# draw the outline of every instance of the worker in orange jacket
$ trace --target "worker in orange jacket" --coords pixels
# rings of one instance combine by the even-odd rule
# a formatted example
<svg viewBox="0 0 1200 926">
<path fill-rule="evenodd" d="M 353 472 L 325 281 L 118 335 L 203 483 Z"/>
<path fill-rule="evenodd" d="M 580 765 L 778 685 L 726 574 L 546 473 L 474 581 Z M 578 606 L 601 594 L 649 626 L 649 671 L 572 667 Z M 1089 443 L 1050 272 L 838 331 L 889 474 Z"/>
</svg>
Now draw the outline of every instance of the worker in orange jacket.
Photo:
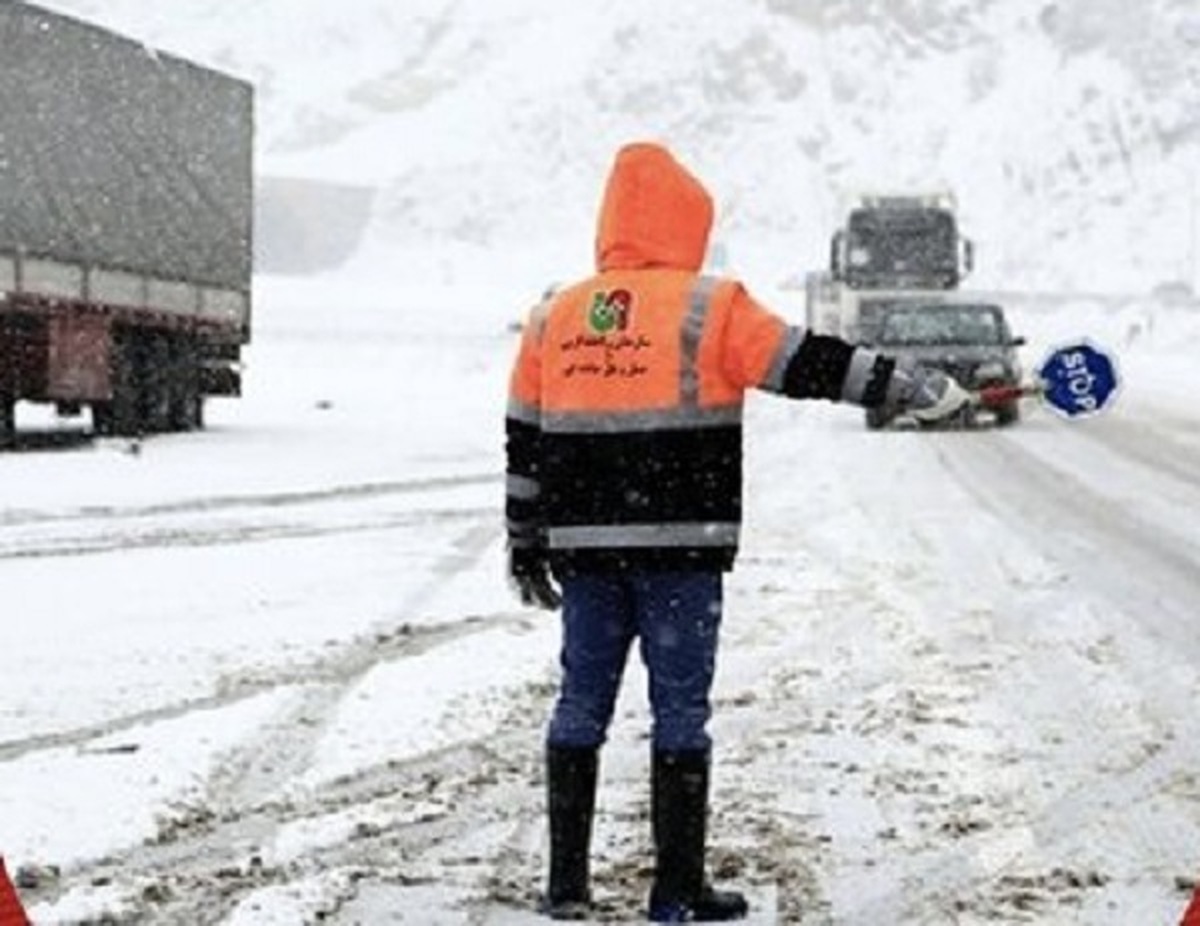
<svg viewBox="0 0 1200 926">
<path fill-rule="evenodd" d="M 524 604 L 563 609 L 562 680 L 545 743 L 551 865 L 542 910 L 554 919 L 583 919 L 590 905 L 588 861 L 598 765 L 630 647 L 636 637 L 648 672 L 652 713 L 651 811 L 656 863 L 648 913 L 654 922 L 733 920 L 747 915 L 744 896 L 714 889 L 703 874 L 712 742 L 706 732 L 721 610 L 721 576 L 734 565 L 741 521 L 743 396 L 752 387 L 794 398 L 842 401 L 933 421 L 959 411 L 969 398 L 959 385 L 938 371 L 899 364 L 882 354 L 790 325 L 754 300 L 738 281 L 700 275 L 714 213 L 707 190 L 661 145 L 637 142 L 618 151 L 604 193 L 595 245 L 596 274 L 554 291 L 530 314 L 512 373 L 506 421 L 507 453 L 506 506 L 510 576 Z"/>
</svg>

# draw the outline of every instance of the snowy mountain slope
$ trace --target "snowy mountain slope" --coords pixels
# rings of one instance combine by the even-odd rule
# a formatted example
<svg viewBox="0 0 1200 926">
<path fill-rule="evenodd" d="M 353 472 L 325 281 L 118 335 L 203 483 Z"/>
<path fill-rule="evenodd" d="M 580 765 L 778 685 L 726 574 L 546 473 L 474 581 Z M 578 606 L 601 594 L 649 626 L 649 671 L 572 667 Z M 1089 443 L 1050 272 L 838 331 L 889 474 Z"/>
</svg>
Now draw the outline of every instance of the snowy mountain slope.
<svg viewBox="0 0 1200 926">
<path fill-rule="evenodd" d="M 384 255 L 444 243 L 514 249 L 546 242 L 559 267 L 584 265 L 599 180 L 614 146 L 634 136 L 670 140 L 714 187 L 735 264 L 778 276 L 821 262 L 841 194 L 849 190 L 949 184 L 958 191 L 966 223 L 979 244 L 981 286 L 1145 291 L 1164 280 L 1194 280 L 1200 192 L 1200 9 L 1187 0 L 1076 2 L 817 2 L 813 0 L 714 0 L 682 17 L 674 7 L 625 0 L 567 5 L 544 0 L 306 3 L 197 0 L 167 5 L 141 0 L 52 0 L 51 7 L 96 18 L 166 48 L 251 77 L 259 85 L 262 171 L 367 183 L 380 191 L 371 237 Z M 456 263 L 458 273 L 471 273 L 469 256 Z"/>
</svg>

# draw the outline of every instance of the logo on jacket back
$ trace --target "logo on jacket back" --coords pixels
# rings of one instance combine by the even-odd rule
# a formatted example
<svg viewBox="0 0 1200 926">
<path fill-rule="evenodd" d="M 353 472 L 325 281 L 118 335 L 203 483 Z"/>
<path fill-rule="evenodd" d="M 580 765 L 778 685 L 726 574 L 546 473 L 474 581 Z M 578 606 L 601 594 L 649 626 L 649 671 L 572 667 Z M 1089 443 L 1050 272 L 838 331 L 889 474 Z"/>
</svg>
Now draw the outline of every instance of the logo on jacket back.
<svg viewBox="0 0 1200 926">
<path fill-rule="evenodd" d="M 624 331 L 629 324 L 633 298 L 631 292 L 625 289 L 618 289 L 606 292 L 602 291 L 593 294 L 592 301 L 588 310 L 587 321 L 592 331 L 601 335 L 616 331 Z"/>
</svg>

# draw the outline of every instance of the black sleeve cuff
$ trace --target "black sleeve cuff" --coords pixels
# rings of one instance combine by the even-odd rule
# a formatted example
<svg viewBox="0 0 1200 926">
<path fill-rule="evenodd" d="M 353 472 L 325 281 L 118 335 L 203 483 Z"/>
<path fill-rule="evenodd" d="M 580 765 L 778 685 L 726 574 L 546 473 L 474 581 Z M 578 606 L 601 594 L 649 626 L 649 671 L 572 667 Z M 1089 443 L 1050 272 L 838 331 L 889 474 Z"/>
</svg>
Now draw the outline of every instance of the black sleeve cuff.
<svg viewBox="0 0 1200 926">
<path fill-rule="evenodd" d="M 839 338 L 808 332 L 800 343 L 787 365 L 783 379 L 783 393 L 791 398 L 840 400 L 854 347 Z"/>
</svg>

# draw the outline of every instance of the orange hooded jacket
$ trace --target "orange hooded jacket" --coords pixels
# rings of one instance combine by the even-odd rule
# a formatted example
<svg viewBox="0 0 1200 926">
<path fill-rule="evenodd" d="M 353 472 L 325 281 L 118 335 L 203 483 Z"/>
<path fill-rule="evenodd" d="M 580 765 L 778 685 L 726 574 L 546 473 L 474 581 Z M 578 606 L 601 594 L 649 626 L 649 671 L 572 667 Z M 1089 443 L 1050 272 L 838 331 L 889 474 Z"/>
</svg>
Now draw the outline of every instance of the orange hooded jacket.
<svg viewBox="0 0 1200 926">
<path fill-rule="evenodd" d="M 713 219 L 713 203 L 703 185 L 659 145 L 637 142 L 618 151 L 602 200 L 595 246 L 597 273 L 552 295 L 531 313 L 512 373 L 506 425 L 508 441 L 507 513 L 510 544 L 515 548 L 545 549 L 556 572 L 644 569 L 729 569 L 736 553 L 741 517 L 741 423 L 744 392 L 754 387 L 798 397 L 881 400 L 891 363 L 832 338 L 809 336 L 754 301 L 739 282 L 700 276 Z"/>
</svg>

